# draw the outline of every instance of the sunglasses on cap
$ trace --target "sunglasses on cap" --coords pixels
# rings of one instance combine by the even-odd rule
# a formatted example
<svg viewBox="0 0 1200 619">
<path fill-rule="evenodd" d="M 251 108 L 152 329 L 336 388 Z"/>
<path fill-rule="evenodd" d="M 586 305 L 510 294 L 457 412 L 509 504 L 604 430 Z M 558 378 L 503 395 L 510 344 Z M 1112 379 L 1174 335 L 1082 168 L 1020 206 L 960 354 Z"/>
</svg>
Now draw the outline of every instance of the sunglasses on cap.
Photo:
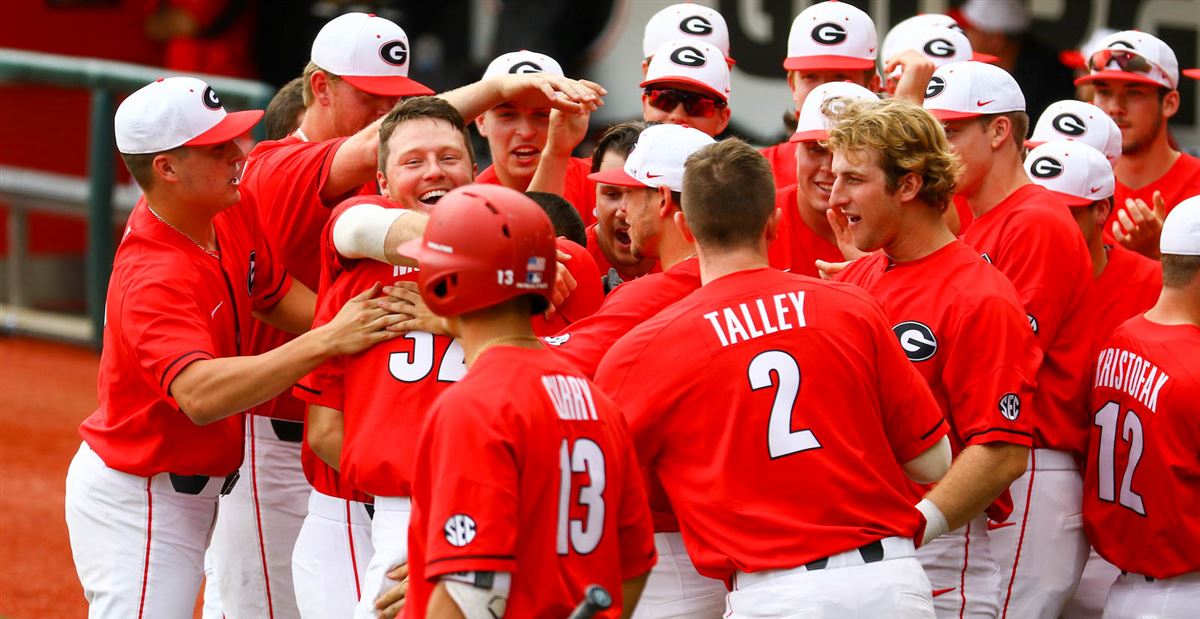
<svg viewBox="0 0 1200 619">
<path fill-rule="evenodd" d="M 1118 69 L 1125 72 L 1142 73 L 1151 73 L 1156 69 L 1156 65 L 1136 51 L 1124 49 L 1103 49 L 1094 53 L 1088 60 L 1088 69 L 1092 71 L 1102 71 L 1108 68 L 1110 64 L 1116 64 Z"/>
<path fill-rule="evenodd" d="M 727 107 L 727 102 L 699 93 L 688 91 L 666 88 L 656 88 L 648 87 L 643 90 L 650 105 L 664 112 L 672 112 L 680 103 L 684 105 L 685 112 L 690 116 L 701 117 L 709 117 L 715 114 L 717 110 Z"/>
</svg>

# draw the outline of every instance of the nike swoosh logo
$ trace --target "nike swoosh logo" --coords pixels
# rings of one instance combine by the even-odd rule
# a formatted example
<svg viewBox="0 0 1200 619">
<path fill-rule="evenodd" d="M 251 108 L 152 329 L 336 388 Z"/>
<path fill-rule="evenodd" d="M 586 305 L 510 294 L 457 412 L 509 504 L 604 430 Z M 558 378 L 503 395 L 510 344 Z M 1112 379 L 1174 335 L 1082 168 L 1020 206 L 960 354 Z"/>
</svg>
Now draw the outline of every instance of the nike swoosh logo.
<svg viewBox="0 0 1200 619">
<path fill-rule="evenodd" d="M 1090 189 L 1090 193 L 1094 193 L 1098 192 L 1103 188 L 1099 186 L 1096 187 L 1091 187 Z"/>
<path fill-rule="evenodd" d="M 215 314 L 218 310 L 223 304 L 223 301 L 222 301 L 218 303 L 218 304 L 210 313 L 210 317 L 215 317 Z"/>
<path fill-rule="evenodd" d="M 955 590 L 955 588 L 948 588 L 946 589 L 936 589 L 932 591 L 932 597 L 938 597 L 944 594 L 951 592 Z"/>
<path fill-rule="evenodd" d="M 647 173 L 646 175 L 647 179 L 658 178 L 664 175 L 660 174 L 655 174 Z"/>
<path fill-rule="evenodd" d="M 981 101 L 977 102 L 977 106 L 979 107 L 983 107 L 995 101 L 993 100 L 989 100 L 987 101 Z"/>
<path fill-rule="evenodd" d="M 990 520 L 987 523 L 987 530 L 990 531 L 1012 526 L 1015 526 L 1016 522 L 1009 522 L 997 523 Z"/>
</svg>

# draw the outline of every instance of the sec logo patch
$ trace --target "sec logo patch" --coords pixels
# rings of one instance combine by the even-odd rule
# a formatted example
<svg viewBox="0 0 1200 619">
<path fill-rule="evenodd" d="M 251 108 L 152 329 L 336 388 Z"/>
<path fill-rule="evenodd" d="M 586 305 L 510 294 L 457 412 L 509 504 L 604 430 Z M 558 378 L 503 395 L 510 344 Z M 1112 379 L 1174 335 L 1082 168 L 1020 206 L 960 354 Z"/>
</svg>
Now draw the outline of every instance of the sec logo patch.
<svg viewBox="0 0 1200 619">
<path fill-rule="evenodd" d="M 447 542 L 453 546 L 458 547 L 463 547 L 472 542 L 476 535 L 476 523 L 469 515 L 463 514 L 457 514 L 448 518 L 444 525 L 444 535 Z"/>
<path fill-rule="evenodd" d="M 1014 393 L 1008 393 L 1000 398 L 998 406 L 1000 412 L 1008 421 L 1014 421 L 1019 417 L 1020 411 L 1020 398 Z"/>
</svg>

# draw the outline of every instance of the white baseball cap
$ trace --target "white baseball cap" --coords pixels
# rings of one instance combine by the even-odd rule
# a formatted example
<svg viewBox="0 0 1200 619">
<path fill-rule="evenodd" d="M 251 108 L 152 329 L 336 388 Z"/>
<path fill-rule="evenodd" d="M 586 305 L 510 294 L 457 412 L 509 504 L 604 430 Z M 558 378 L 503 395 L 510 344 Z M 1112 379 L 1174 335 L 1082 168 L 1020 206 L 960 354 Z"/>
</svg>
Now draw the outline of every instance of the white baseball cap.
<svg viewBox="0 0 1200 619">
<path fill-rule="evenodd" d="M 1017 34 L 1025 31 L 1030 23 L 1030 17 L 1023 0 L 967 0 L 958 11 L 965 25 L 980 31 L 992 33 Z"/>
<path fill-rule="evenodd" d="M 882 47 L 882 58 L 887 59 L 907 50 L 914 49 L 931 60 L 936 67 L 951 63 L 974 59 L 971 43 L 963 33 L 954 29 L 930 26 L 917 26 L 901 29 L 895 28 L 885 37 Z M 899 77 L 902 68 L 898 67 L 892 73 L 892 77 Z"/>
<path fill-rule="evenodd" d="M 501 54 L 489 64 L 483 75 L 484 80 L 501 75 L 508 74 L 547 73 L 559 76 L 565 76 L 559 62 L 548 56 L 540 53 L 525 50 Z"/>
<path fill-rule="evenodd" d="M 1076 100 L 1070 99 L 1056 102 L 1047 107 L 1037 122 L 1031 137 L 1026 142 L 1026 146 L 1033 148 L 1047 142 L 1058 141 L 1078 141 L 1100 151 L 1112 165 L 1116 165 L 1122 153 L 1122 136 L 1119 128 L 1113 120 L 1099 108 L 1092 104 Z"/>
<path fill-rule="evenodd" d="M 677 39 L 663 44 L 656 49 L 647 69 L 646 79 L 638 85 L 644 87 L 661 84 L 683 84 L 697 87 L 716 96 L 723 101 L 727 101 L 731 91 L 731 83 L 729 67 L 722 52 L 711 44 L 694 39 Z"/>
<path fill-rule="evenodd" d="M 601 183 L 623 186 L 656 188 L 664 186 L 675 192 L 681 191 L 686 158 L 705 146 L 716 142 L 712 137 L 694 128 L 672 124 L 659 124 L 648 127 L 642 131 L 623 167 L 590 174 L 588 179 Z"/>
<path fill-rule="evenodd" d="M 1114 195 L 1115 177 L 1112 166 L 1101 152 L 1080 142 L 1056 141 L 1042 144 L 1028 153 L 1024 165 L 1030 180 L 1060 197 L 1071 207 L 1082 207 Z"/>
<path fill-rule="evenodd" d="M 116 144 L 119 152 L 131 155 L 157 153 L 183 146 L 200 146 L 218 144 L 232 140 L 248 132 L 263 116 L 263 110 L 252 110 L 227 113 L 215 92 L 206 82 L 192 77 L 169 77 L 156 80 L 131 94 L 118 107 L 114 120 Z"/>
<path fill-rule="evenodd" d="M 1137 82 L 1174 89 L 1178 87 L 1179 73 L 1178 60 L 1173 50 L 1163 41 L 1147 33 L 1131 30 L 1112 33 L 1099 42 L 1098 49 L 1085 58 L 1090 73 L 1075 80 L 1076 85 L 1102 80 Z"/>
<path fill-rule="evenodd" d="M 703 5 L 690 3 L 683 3 L 669 6 L 659 11 L 646 23 L 643 39 L 643 57 L 648 58 L 653 57 L 655 50 L 665 43 L 682 38 L 694 38 L 708 43 L 719 49 L 731 64 L 728 26 L 724 18 L 718 11 Z"/>
<path fill-rule="evenodd" d="M 1200 256 L 1200 196 L 1193 196 L 1177 204 L 1167 216 L 1164 222 L 1160 239 L 1160 250 L 1161 254 Z"/>
<path fill-rule="evenodd" d="M 790 31 L 784 68 L 789 70 L 875 70 L 877 50 L 877 35 L 875 25 L 868 14 L 849 4 L 832 0 L 810 5 L 794 19 Z"/>
<path fill-rule="evenodd" d="M 926 90 L 924 107 L 940 120 L 954 120 L 1008 112 L 1025 110 L 1025 98 L 1015 79 L 1003 69 L 994 65 L 973 61 L 947 64 L 939 67 L 931 78 Z"/>
<path fill-rule="evenodd" d="M 814 88 L 807 97 L 798 115 L 796 132 L 788 140 L 792 142 L 823 140 L 828 138 L 828 131 L 835 122 L 824 114 L 824 107 L 827 101 L 836 98 L 879 102 L 879 96 L 864 87 L 848 82 L 829 82 Z M 833 111 L 838 111 L 835 103 Z"/>
<path fill-rule="evenodd" d="M 407 77 L 410 63 L 410 53 L 408 37 L 400 27 L 390 20 L 368 13 L 347 13 L 331 20 L 320 30 L 313 42 L 311 54 L 311 61 L 322 69 L 340 77 L 358 89 L 371 94 L 383 96 L 413 96 L 434 94 L 432 90 Z"/>
<path fill-rule="evenodd" d="M 917 15 L 906 19 L 894 25 L 885 37 L 882 47 L 881 58 L 886 59 L 907 48 L 904 47 L 896 47 L 895 43 L 889 44 L 889 39 L 904 36 L 905 31 L 927 28 L 945 28 L 953 30 L 965 36 L 963 29 L 953 17 L 945 14 L 931 13 Z M 971 55 L 968 59 L 982 62 L 995 63 L 999 57 L 978 52 L 972 50 Z M 894 50 L 891 54 L 887 53 L 889 49 Z"/>
</svg>

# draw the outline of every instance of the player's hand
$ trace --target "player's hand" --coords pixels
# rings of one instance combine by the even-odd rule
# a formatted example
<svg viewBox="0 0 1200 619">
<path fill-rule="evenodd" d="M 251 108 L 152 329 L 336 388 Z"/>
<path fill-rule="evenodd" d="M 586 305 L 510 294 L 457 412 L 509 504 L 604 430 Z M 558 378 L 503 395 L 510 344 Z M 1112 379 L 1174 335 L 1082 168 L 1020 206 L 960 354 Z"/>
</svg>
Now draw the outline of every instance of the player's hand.
<svg viewBox="0 0 1200 619">
<path fill-rule="evenodd" d="M 1166 213 L 1166 206 L 1160 191 L 1155 191 L 1153 195 L 1154 208 L 1150 209 L 1142 199 L 1127 199 L 1124 210 L 1119 212 L 1112 226 L 1112 232 L 1115 239 L 1126 248 L 1156 260 L 1160 258 L 1159 242 Z"/>
<path fill-rule="evenodd" d="M 908 49 L 886 60 L 884 67 L 883 74 L 888 77 L 897 67 L 902 71 L 893 94 L 894 98 L 903 99 L 921 105 L 924 99 L 927 86 L 936 69 L 932 61 L 915 49 Z"/>
<path fill-rule="evenodd" d="M 545 149 L 548 153 L 561 156 L 568 156 L 586 137 L 589 126 L 590 114 L 592 110 L 586 108 L 578 112 L 572 112 L 556 109 L 552 110 L 549 119 L 548 137 Z"/>
<path fill-rule="evenodd" d="M 608 93 L 602 86 L 587 80 L 575 80 L 547 73 L 506 74 L 496 78 L 503 100 L 530 107 L 550 107 L 570 112 L 591 111 L 604 104 L 601 97 Z"/>
<path fill-rule="evenodd" d="M 377 281 L 373 286 L 347 301 L 334 318 L 319 328 L 323 333 L 330 355 L 345 355 L 357 353 L 371 346 L 397 337 L 400 334 L 387 328 L 399 322 L 404 316 L 391 313 L 380 306 L 376 299 L 381 291 L 381 284 Z"/>
<path fill-rule="evenodd" d="M 819 259 L 814 261 L 819 273 L 820 279 L 829 280 L 846 268 L 846 267 L 854 261 L 832 262 L 827 262 Z"/>
<path fill-rule="evenodd" d="M 387 573 L 387 578 L 398 583 L 376 598 L 375 606 L 381 619 L 392 619 L 397 616 L 404 606 L 409 583 L 408 578 L 409 569 L 406 563 L 394 568 Z"/>
<path fill-rule="evenodd" d="M 853 234 L 846 216 L 838 207 L 831 207 L 826 210 L 826 217 L 835 235 L 836 242 L 842 254 L 848 261 L 852 261 L 867 254 L 858 249 L 854 242 Z"/>
<path fill-rule="evenodd" d="M 571 259 L 571 255 L 561 250 L 556 250 L 557 256 L 557 276 L 550 306 L 545 312 L 545 316 L 548 320 L 564 303 L 577 286 L 577 282 L 565 264 Z"/>
<path fill-rule="evenodd" d="M 383 288 L 383 292 L 386 296 L 379 300 L 380 305 L 392 312 L 403 316 L 401 321 L 389 327 L 389 330 L 398 332 L 421 331 L 443 335 L 449 335 L 443 319 L 432 312 L 425 303 L 420 294 L 416 282 L 402 281 Z"/>
</svg>

